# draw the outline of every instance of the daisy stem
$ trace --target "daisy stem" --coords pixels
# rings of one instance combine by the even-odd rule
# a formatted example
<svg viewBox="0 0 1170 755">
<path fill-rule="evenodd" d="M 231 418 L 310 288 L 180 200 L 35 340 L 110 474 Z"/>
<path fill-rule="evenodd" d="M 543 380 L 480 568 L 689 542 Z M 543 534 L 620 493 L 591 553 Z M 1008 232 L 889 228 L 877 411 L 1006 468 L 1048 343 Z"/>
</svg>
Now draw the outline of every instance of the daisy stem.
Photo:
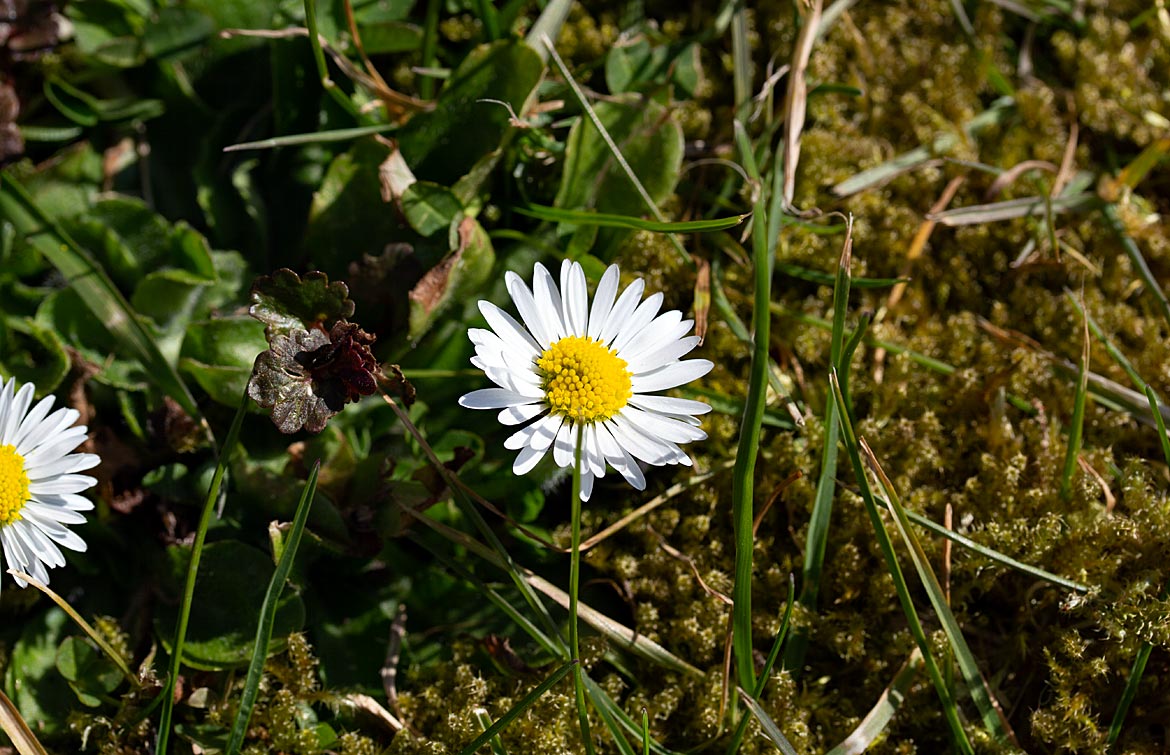
<svg viewBox="0 0 1170 755">
<path fill-rule="evenodd" d="M 230 458 L 234 450 L 249 401 L 245 392 L 220 451 L 219 458 L 207 495 L 196 532 L 188 567 L 185 587 L 171 651 L 170 666 L 164 687 L 160 694 L 162 701 L 158 735 L 155 750 L 156 755 L 166 755 L 174 704 L 174 690 L 180 669 L 183 649 L 203 546 Z"/>
<path fill-rule="evenodd" d="M 580 526 L 581 506 L 581 470 L 584 427 L 580 427 L 577 435 L 574 456 L 571 503 L 571 538 L 569 592 L 570 613 L 569 636 L 571 659 L 575 664 L 573 671 L 575 693 L 582 737 L 586 753 L 593 754 L 593 746 L 590 732 L 583 679 L 583 672 L 580 661 L 578 626 L 578 602 L 580 571 L 580 550 L 581 530 Z"/>
</svg>

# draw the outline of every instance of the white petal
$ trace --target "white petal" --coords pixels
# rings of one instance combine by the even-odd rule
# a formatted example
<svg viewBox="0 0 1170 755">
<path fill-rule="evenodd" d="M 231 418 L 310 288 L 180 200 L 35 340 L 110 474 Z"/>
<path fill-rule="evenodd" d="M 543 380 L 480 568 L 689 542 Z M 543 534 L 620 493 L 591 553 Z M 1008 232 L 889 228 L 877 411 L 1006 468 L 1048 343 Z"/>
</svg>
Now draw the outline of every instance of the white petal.
<svg viewBox="0 0 1170 755">
<path fill-rule="evenodd" d="M 505 441 L 504 448 L 511 450 L 517 450 L 525 446 L 529 446 L 539 451 L 545 451 L 552 443 L 563 420 L 563 416 L 550 414 L 538 421 L 516 432 Z"/>
<path fill-rule="evenodd" d="M 648 393 L 680 386 L 707 374 L 713 367 L 713 363 L 705 359 L 695 359 L 672 363 L 648 372 L 633 377 L 631 382 L 633 393 Z"/>
<path fill-rule="evenodd" d="M 542 350 L 531 334 L 509 314 L 492 303 L 481 300 L 478 307 L 494 333 L 503 341 L 519 353 L 524 353 L 534 357 Z"/>
<path fill-rule="evenodd" d="M 629 400 L 630 404 L 645 410 L 671 415 L 702 415 L 711 411 L 711 407 L 704 402 L 687 399 L 664 396 L 635 394 Z"/>
<path fill-rule="evenodd" d="M 484 362 L 477 357 L 473 357 L 471 363 L 483 371 L 490 380 L 502 389 L 524 396 L 530 401 L 540 400 L 545 395 L 539 384 L 539 379 L 527 372 L 499 366 L 493 366 Z"/>
<path fill-rule="evenodd" d="M 31 499 L 22 510 L 22 516 L 34 517 L 39 521 L 53 521 L 60 525 L 73 524 L 84 524 L 87 520 L 85 515 L 75 510 L 45 503 L 36 499 Z"/>
<path fill-rule="evenodd" d="M 662 292 L 656 292 L 650 296 L 638 306 L 628 320 L 619 326 L 619 332 L 610 346 L 619 352 L 654 319 L 661 307 L 664 298 Z"/>
<path fill-rule="evenodd" d="M 51 442 L 55 440 L 63 430 L 76 422 L 80 415 L 77 410 L 70 408 L 62 408 L 40 421 L 36 426 L 31 427 L 26 431 L 22 426 L 23 437 L 18 437 L 17 445 L 17 453 L 24 457 L 47 441 Z M 86 431 L 82 425 L 81 432 L 83 437 Z"/>
<path fill-rule="evenodd" d="M 15 385 L 15 378 L 11 378 L 7 381 L 3 382 L 0 388 L 0 445 L 4 444 L 4 430 L 7 425 L 7 421 L 12 408 Z"/>
<path fill-rule="evenodd" d="M 519 475 L 525 474 L 532 470 L 536 465 L 546 454 L 545 450 L 538 451 L 529 446 L 520 450 L 520 452 L 514 462 L 513 469 L 514 474 Z"/>
<path fill-rule="evenodd" d="M 506 425 L 517 425 L 529 421 L 543 412 L 547 410 L 543 404 L 533 404 L 507 407 L 500 412 L 497 418 L 500 423 Z"/>
<path fill-rule="evenodd" d="M 644 411 L 631 406 L 627 406 L 621 410 L 620 415 L 624 417 L 645 435 L 674 443 L 684 443 L 704 440 L 708 437 L 704 431 L 697 427 L 650 412 Z"/>
<path fill-rule="evenodd" d="M 574 462 L 578 425 L 573 422 L 565 422 L 558 433 L 553 445 L 553 455 L 554 461 L 560 468 L 571 468 Z"/>
<path fill-rule="evenodd" d="M 473 391 L 460 397 L 458 405 L 473 409 L 499 409 L 533 403 L 534 399 L 511 390 L 500 388 L 488 388 Z"/>
<path fill-rule="evenodd" d="M 674 446 L 658 439 L 649 437 L 640 432 L 623 417 L 619 415 L 607 422 L 607 427 L 620 445 L 634 457 L 646 463 L 660 466 L 672 463 L 678 449 Z"/>
<path fill-rule="evenodd" d="M 618 335 L 624 323 L 636 309 L 645 285 L 643 279 L 637 278 L 620 295 L 602 324 L 598 340 L 607 345 Z"/>
<path fill-rule="evenodd" d="M 25 383 L 8 404 L 10 409 L 4 426 L 0 430 L 0 445 L 15 445 L 14 437 L 22 419 L 24 418 L 33 397 L 34 387 L 31 383 Z"/>
<path fill-rule="evenodd" d="M 552 323 L 544 321 L 532 293 L 520 277 L 513 272 L 509 271 L 505 274 L 506 285 L 510 294 L 525 325 L 536 341 L 540 350 L 546 349 L 555 338 L 555 328 Z"/>
<path fill-rule="evenodd" d="M 55 510 L 59 509 L 77 512 L 91 510 L 95 507 L 92 501 L 82 496 L 72 493 L 66 494 L 42 494 L 32 496 L 31 500 L 39 502 Z"/>
<path fill-rule="evenodd" d="M 601 449 L 608 463 L 615 469 L 637 490 L 644 490 L 646 486 L 645 478 L 640 468 L 629 452 L 622 447 L 615 438 L 605 423 L 601 423 L 596 426 Z"/>
<path fill-rule="evenodd" d="M 643 373 L 674 362 L 694 349 L 699 344 L 701 339 L 697 336 L 691 336 L 671 342 L 667 342 L 658 348 L 644 352 L 633 360 L 628 362 L 628 369 L 635 374 Z"/>
<path fill-rule="evenodd" d="M 620 279 L 620 273 L 617 265 L 610 265 L 603 275 L 597 287 L 589 314 L 587 336 L 593 339 L 597 339 L 614 304 Z"/>
<path fill-rule="evenodd" d="M 79 493 L 97 484 L 97 479 L 84 475 L 62 475 L 57 477 L 30 483 L 29 488 L 30 495 L 38 497 L 47 494 L 72 494 Z"/>
<path fill-rule="evenodd" d="M 94 454 L 72 454 L 35 466 L 26 463 L 26 474 L 30 481 L 39 481 L 50 477 L 78 472 L 92 468 L 100 462 L 100 457 Z"/>
<path fill-rule="evenodd" d="M 27 506 L 22 512 L 22 516 L 28 521 L 33 522 L 46 536 L 59 545 L 74 551 L 83 552 L 87 551 L 87 545 L 83 539 L 67 527 L 56 521 L 42 516 Z"/>
<path fill-rule="evenodd" d="M 618 356 L 628 361 L 645 351 L 656 348 L 669 341 L 675 340 L 687 334 L 693 321 L 686 320 L 687 326 L 683 326 L 683 317 L 681 312 L 677 310 L 670 310 L 659 315 L 638 333 L 619 350 Z"/>
<path fill-rule="evenodd" d="M 581 476 L 580 500 L 583 502 L 587 502 L 591 495 L 594 484 L 594 475 L 587 470 L 583 470 Z"/>
<path fill-rule="evenodd" d="M 533 284 L 533 296 L 536 304 L 538 316 L 542 319 L 551 342 L 559 340 L 567 335 L 561 305 L 561 296 L 550 272 L 541 263 L 535 265 Z"/>
<path fill-rule="evenodd" d="M 74 426 L 61 433 L 54 439 L 42 445 L 24 456 L 26 469 L 39 466 L 64 457 L 86 440 L 87 427 L 83 426 Z"/>
<path fill-rule="evenodd" d="M 587 331 L 588 311 L 588 294 L 586 281 L 583 269 L 579 263 L 566 260 L 562 261 L 561 280 L 562 309 L 567 335 L 585 336 Z"/>
<path fill-rule="evenodd" d="M 597 477 L 605 477 L 605 458 L 601 452 L 596 430 L 596 423 L 584 426 L 582 454 L 583 462 L 590 472 Z"/>
<path fill-rule="evenodd" d="M 23 445 L 22 441 L 39 428 L 47 416 L 55 400 L 54 396 L 50 395 L 40 400 L 23 419 L 10 443 L 20 449 Z"/>
<path fill-rule="evenodd" d="M 26 521 L 24 526 L 16 528 L 16 535 L 22 539 L 26 547 L 32 552 L 35 557 L 50 567 L 61 567 L 65 565 L 65 559 L 59 548 L 36 526 Z"/>
</svg>

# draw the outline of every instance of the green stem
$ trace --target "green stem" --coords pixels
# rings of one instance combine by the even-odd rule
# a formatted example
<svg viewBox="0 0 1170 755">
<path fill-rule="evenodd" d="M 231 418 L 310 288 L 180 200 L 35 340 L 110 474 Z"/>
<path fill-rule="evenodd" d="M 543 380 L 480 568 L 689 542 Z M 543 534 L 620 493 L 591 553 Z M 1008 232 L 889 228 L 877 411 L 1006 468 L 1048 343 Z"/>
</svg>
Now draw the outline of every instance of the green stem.
<svg viewBox="0 0 1170 755">
<path fill-rule="evenodd" d="M 441 4 L 440 0 L 428 0 L 424 24 L 424 32 L 421 53 L 421 64 L 424 69 L 434 67 L 437 61 L 439 16 Z M 422 76 L 419 81 L 418 91 L 421 98 L 429 101 L 434 96 L 435 82 L 431 76 Z"/>
<path fill-rule="evenodd" d="M 733 642 L 738 684 L 745 689 L 754 689 L 756 680 L 753 655 L 751 593 L 753 562 L 754 473 L 759 446 L 769 368 L 770 316 L 769 306 L 771 281 L 768 255 L 767 220 L 764 192 L 758 181 L 759 174 L 746 132 L 737 120 L 736 129 L 742 158 L 749 172 L 757 181 L 753 218 L 754 307 L 752 320 L 753 346 L 748 392 L 739 437 L 732 489 L 734 532 L 736 546 L 733 597 Z"/>
<path fill-rule="evenodd" d="M 581 732 L 586 752 L 592 755 L 593 747 L 590 731 L 580 659 L 578 627 L 578 607 L 580 560 L 581 470 L 584 427 L 579 425 L 575 447 L 572 486 L 571 509 L 571 540 L 569 594 L 570 611 L 569 640 L 571 659 L 575 664 L 573 671 L 575 694 Z"/>
<path fill-rule="evenodd" d="M 158 734 L 155 751 L 159 755 L 166 755 L 174 704 L 174 690 L 180 669 L 183 649 L 203 546 L 231 455 L 234 450 L 249 400 L 245 392 L 222 447 L 218 462 L 208 490 L 195 536 L 187 572 L 185 587 L 171 651 L 170 665 L 166 681 L 160 695 L 162 702 Z"/>
</svg>

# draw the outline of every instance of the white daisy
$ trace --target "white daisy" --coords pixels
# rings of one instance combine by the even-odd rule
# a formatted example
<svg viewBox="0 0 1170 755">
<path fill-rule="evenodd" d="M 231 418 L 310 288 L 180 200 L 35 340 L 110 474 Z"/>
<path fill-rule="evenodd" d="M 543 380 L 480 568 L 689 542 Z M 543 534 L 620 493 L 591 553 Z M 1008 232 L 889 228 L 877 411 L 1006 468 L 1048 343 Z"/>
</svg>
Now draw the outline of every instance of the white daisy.
<svg viewBox="0 0 1170 755">
<path fill-rule="evenodd" d="M 96 466 L 100 460 L 96 454 L 69 453 L 85 440 L 87 427 L 74 424 L 80 415 L 73 408 L 62 408 L 50 414 L 55 398 L 47 396 L 30 409 L 34 391 L 33 384 L 25 384 L 17 392 L 14 378 L 0 387 L 0 545 L 6 567 L 28 574 L 44 584 L 49 582 L 47 567 L 65 566 L 65 559 L 59 547 L 85 552 L 87 543 L 65 525 L 85 523 L 83 512 L 94 508 L 93 503 L 79 494 L 97 483 L 93 477 L 75 474 Z M 19 586 L 27 586 L 23 580 L 17 579 Z"/>
<path fill-rule="evenodd" d="M 637 461 L 657 465 L 693 463 L 678 444 L 707 438 L 695 416 L 711 411 L 703 402 L 651 394 L 685 384 L 708 373 L 714 364 L 706 359 L 679 360 L 698 345 L 700 338 L 688 335 L 694 323 L 676 310 L 658 314 L 664 296 L 657 292 L 641 302 L 645 282 L 638 278 L 618 296 L 619 267 L 610 265 L 599 283 L 591 306 L 583 270 L 578 262 L 562 262 L 559 289 L 546 267 L 536 264 L 532 291 L 513 271 L 506 274 L 506 284 L 524 325 L 490 302 L 480 300 L 479 307 L 492 330 L 468 329 L 477 351 L 471 362 L 499 387 L 474 391 L 459 398 L 462 406 L 475 409 L 501 409 L 498 420 L 505 425 L 524 425 L 504 442 L 507 449 L 520 450 L 512 468 L 517 475 L 529 472 L 551 448 L 554 461 L 561 467 L 572 466 L 578 433 L 583 432 L 581 500 L 588 500 L 595 478 L 605 476 L 607 462 L 638 490 L 645 489 L 645 479 Z"/>
</svg>

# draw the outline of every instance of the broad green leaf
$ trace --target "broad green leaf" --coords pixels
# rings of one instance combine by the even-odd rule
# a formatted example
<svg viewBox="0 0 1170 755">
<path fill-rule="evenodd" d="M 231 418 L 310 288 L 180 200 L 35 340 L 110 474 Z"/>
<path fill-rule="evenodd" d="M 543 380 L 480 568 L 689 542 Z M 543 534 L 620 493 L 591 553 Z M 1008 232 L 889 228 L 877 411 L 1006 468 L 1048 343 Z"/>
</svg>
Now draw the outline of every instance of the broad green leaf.
<svg viewBox="0 0 1170 755">
<path fill-rule="evenodd" d="M 595 108 L 598 118 L 644 186 L 653 202 L 659 205 L 672 193 L 680 175 L 683 153 L 683 137 L 681 128 L 660 104 L 651 101 L 647 103 L 601 102 Z M 602 135 L 588 118 L 582 117 L 572 127 L 566 145 L 566 155 L 562 180 L 555 202 L 555 207 L 572 210 L 594 209 L 601 213 L 627 216 L 632 206 L 641 209 L 645 206 L 641 196 L 614 158 Z M 609 256 L 606 252 L 624 236 L 625 232 L 606 232 L 599 235 L 597 246 L 603 259 Z"/>
<path fill-rule="evenodd" d="M 544 67 L 536 51 L 519 41 L 500 41 L 474 49 L 453 72 L 440 92 L 434 110 L 416 115 L 400 132 L 399 145 L 404 157 L 418 178 L 449 185 L 468 172 L 482 156 L 497 148 L 511 126 L 509 112 L 498 104 L 483 100 L 495 100 L 508 103 L 516 113 L 521 113 L 526 101 L 540 80 Z"/>
<path fill-rule="evenodd" d="M 150 19 L 142 33 L 142 50 L 149 58 L 159 58 L 177 54 L 191 49 L 208 39 L 215 31 L 215 23 L 211 17 L 195 8 L 179 6 L 161 7 L 154 18 Z"/>
<path fill-rule="evenodd" d="M 4 682 L 7 693 L 28 725 L 41 736 L 51 735 L 61 730 L 65 717 L 73 702 L 74 696 L 66 681 L 55 669 L 57 648 L 68 624 L 68 618 L 63 610 L 54 607 L 35 616 L 23 619 L 23 628 L 10 654 L 5 672 Z M 5 573 L 4 580 L 10 579 Z"/>
<path fill-rule="evenodd" d="M 403 212 L 410 226 L 422 236 L 431 236 L 439 231 L 448 229 L 452 222 L 463 210 L 462 205 L 449 188 L 427 181 L 416 181 L 408 186 L 402 196 L 401 201 Z"/>
<path fill-rule="evenodd" d="M 32 318 L 18 318 L 12 317 L 0 322 L 0 371 L 15 377 L 21 382 L 30 382 L 35 384 L 39 393 L 44 394 L 55 390 L 68 373 L 70 362 L 62 341 L 54 329 L 44 326 Z"/>
<path fill-rule="evenodd" d="M 30 235 L 35 229 L 40 232 L 30 236 L 32 242 L 70 284 L 96 320 L 108 331 L 123 351 L 139 359 L 147 369 L 152 381 L 197 422 L 202 422 L 202 414 L 175 367 L 164 358 L 137 314 L 98 264 L 36 204 L 24 188 L 6 172 L 0 174 L 0 206 L 17 228 Z"/>
<path fill-rule="evenodd" d="M 84 638 L 73 636 L 65 638 L 58 648 L 56 656 L 56 668 L 68 682 L 82 704 L 88 707 L 95 708 L 101 705 L 104 697 L 110 695 L 121 683 L 123 679 L 122 672 L 105 656 Z"/>
<path fill-rule="evenodd" d="M 417 25 L 396 21 L 387 21 L 365 25 L 359 28 L 364 48 L 369 55 L 410 52 L 419 48 L 422 43 L 422 31 Z"/>
<path fill-rule="evenodd" d="M 348 258 L 359 259 L 363 253 L 374 255 L 381 253 L 388 241 L 404 238 L 409 232 L 391 205 L 383 201 L 380 168 L 390 154 L 390 149 L 369 137 L 356 142 L 350 150 L 336 157 L 329 166 L 318 190 L 314 193 L 305 234 L 304 246 L 316 256 L 327 250 L 342 249 Z"/>
<path fill-rule="evenodd" d="M 193 668 L 212 670 L 245 666 L 252 654 L 256 606 L 260 605 L 274 570 L 271 558 L 262 551 L 234 540 L 226 540 L 207 545 L 203 550 L 187 636 L 183 649 L 183 662 Z M 287 592 L 276 608 L 273 634 L 276 651 L 282 648 L 289 633 L 299 630 L 304 622 L 304 605 L 298 596 Z M 174 607 L 168 606 L 161 609 L 156 620 L 159 635 L 169 652 L 171 642 L 169 628 L 174 624 Z M 188 554 L 187 548 L 171 548 L 175 584 L 181 581 Z"/>
</svg>

